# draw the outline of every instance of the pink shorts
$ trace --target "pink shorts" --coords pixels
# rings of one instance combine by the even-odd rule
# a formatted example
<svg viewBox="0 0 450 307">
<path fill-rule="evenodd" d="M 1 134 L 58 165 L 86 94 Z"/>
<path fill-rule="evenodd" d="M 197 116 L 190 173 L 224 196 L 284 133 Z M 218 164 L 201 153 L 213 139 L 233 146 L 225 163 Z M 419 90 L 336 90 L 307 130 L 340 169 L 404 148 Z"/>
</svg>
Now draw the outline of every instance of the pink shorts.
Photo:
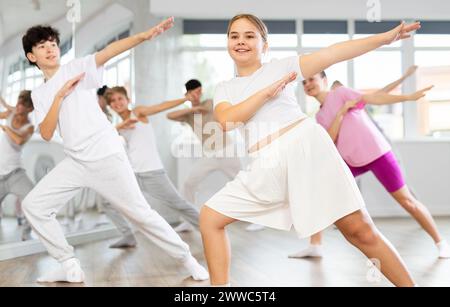
<svg viewBox="0 0 450 307">
<path fill-rule="evenodd" d="M 355 167 L 348 165 L 354 177 L 357 177 L 371 170 L 377 178 L 389 193 L 395 192 L 399 190 L 405 186 L 404 178 L 398 163 L 392 151 L 390 151 L 384 155 L 376 160 L 367 165 L 359 167 Z"/>
</svg>

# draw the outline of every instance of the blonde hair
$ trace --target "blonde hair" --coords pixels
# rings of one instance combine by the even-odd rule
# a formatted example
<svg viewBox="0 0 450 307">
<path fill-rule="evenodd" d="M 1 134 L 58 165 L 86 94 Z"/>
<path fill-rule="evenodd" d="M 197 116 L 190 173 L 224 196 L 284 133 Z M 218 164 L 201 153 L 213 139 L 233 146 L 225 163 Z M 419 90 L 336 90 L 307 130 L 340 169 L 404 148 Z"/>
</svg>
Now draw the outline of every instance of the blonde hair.
<svg viewBox="0 0 450 307">
<path fill-rule="evenodd" d="M 258 31 L 261 35 L 264 42 L 267 43 L 268 41 L 268 29 L 265 23 L 259 18 L 254 15 L 250 14 L 240 14 L 235 16 L 230 20 L 227 32 L 228 37 L 230 34 L 231 28 L 234 22 L 241 19 L 246 19 L 252 23 L 258 30 Z"/>
<path fill-rule="evenodd" d="M 122 95 L 124 96 L 129 100 L 128 94 L 126 89 L 125 87 L 117 86 L 107 90 L 104 95 L 104 97 L 108 105 L 110 105 L 111 98 L 113 94 L 117 93 Z"/>
</svg>

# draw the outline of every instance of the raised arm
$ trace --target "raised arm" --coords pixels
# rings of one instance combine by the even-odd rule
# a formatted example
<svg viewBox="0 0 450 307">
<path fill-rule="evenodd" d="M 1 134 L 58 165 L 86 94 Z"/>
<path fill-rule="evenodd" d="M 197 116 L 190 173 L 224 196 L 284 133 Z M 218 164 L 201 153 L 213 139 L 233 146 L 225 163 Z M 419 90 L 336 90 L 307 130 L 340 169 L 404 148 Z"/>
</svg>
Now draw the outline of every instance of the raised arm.
<svg viewBox="0 0 450 307">
<path fill-rule="evenodd" d="M 225 101 L 219 103 L 215 108 L 215 117 L 224 131 L 232 130 L 245 123 L 251 119 L 254 115 L 262 106 L 280 93 L 289 83 L 297 79 L 297 73 L 290 73 L 289 75 L 267 87 L 261 90 L 247 99 L 240 103 L 233 105 L 229 102 Z"/>
<path fill-rule="evenodd" d="M 418 67 L 419 66 L 413 66 L 409 67 L 406 73 L 399 79 L 389 84 L 383 88 L 378 91 L 380 92 L 388 93 L 394 90 L 400 85 L 408 78 L 413 75 L 416 71 Z"/>
<path fill-rule="evenodd" d="M 182 110 L 175 111 L 168 114 L 167 113 L 167 118 L 171 120 L 176 121 L 184 122 L 186 118 L 187 115 L 199 113 L 205 113 L 210 112 L 210 109 L 204 106 L 196 106 L 194 107 Z"/>
<path fill-rule="evenodd" d="M 11 139 L 15 144 L 20 145 L 24 145 L 30 138 L 33 135 L 34 131 L 34 127 L 31 126 L 24 134 L 19 134 L 15 132 L 10 128 L 8 126 L 4 126 L 0 125 L 0 129 L 2 129 Z"/>
<path fill-rule="evenodd" d="M 56 129 L 59 118 L 59 112 L 61 105 L 66 97 L 71 94 L 78 84 L 84 78 L 85 74 L 84 73 L 68 81 L 60 90 L 55 97 L 52 105 L 46 116 L 40 125 L 40 134 L 44 140 L 49 141 L 53 138 L 54 133 Z"/>
<path fill-rule="evenodd" d="M 362 96 L 362 100 L 368 104 L 379 105 L 395 104 L 396 103 L 408 101 L 416 101 L 425 96 L 427 92 L 433 88 L 433 85 L 428 87 L 420 90 L 416 92 L 411 94 L 401 95 L 392 95 L 381 91 L 373 93 L 366 94 Z"/>
<path fill-rule="evenodd" d="M 311 77 L 320 72 L 337 63 L 354 58 L 385 45 L 390 44 L 398 40 L 409 38 L 412 32 L 420 28 L 420 23 L 416 22 L 408 25 L 402 22 L 399 26 L 387 32 L 370 36 L 366 38 L 359 39 L 338 43 L 310 54 L 301 56 L 299 58 L 300 67 L 305 79 Z"/>
<path fill-rule="evenodd" d="M 11 112 L 12 111 L 6 111 L 4 112 L 0 112 L 0 120 L 6 119 L 10 116 Z"/>
<path fill-rule="evenodd" d="M 0 105 L 4 107 L 7 111 L 12 112 L 16 109 L 15 108 L 7 103 L 3 98 L 3 97 L 0 96 Z"/>
<path fill-rule="evenodd" d="M 135 108 L 134 113 L 139 117 L 146 117 L 160 113 L 178 106 L 184 103 L 190 99 L 186 98 L 169 101 L 164 102 L 156 105 L 146 106 L 139 106 Z"/>
<path fill-rule="evenodd" d="M 163 33 L 172 27 L 174 23 L 173 17 L 171 17 L 162 22 L 156 26 L 146 31 L 129 37 L 112 43 L 102 50 L 96 53 L 96 61 L 97 67 L 103 66 L 107 62 L 111 59 L 124 52 L 133 48 L 146 41 L 149 41 Z"/>
</svg>

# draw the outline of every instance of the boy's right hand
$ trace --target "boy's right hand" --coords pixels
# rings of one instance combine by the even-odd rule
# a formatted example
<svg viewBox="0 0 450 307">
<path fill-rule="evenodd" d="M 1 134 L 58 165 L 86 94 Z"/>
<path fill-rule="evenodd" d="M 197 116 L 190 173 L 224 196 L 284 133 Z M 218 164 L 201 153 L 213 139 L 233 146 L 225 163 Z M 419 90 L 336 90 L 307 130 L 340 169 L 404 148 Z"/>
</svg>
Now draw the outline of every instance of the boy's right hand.
<svg viewBox="0 0 450 307">
<path fill-rule="evenodd" d="M 175 18 L 171 17 L 162 22 L 156 26 L 141 34 L 143 39 L 146 40 L 150 40 L 160 35 L 174 26 L 174 19 Z"/>
<path fill-rule="evenodd" d="M 76 77 L 66 82 L 65 84 L 60 90 L 57 95 L 59 97 L 63 99 L 65 98 L 73 92 L 81 80 L 85 77 L 85 73 L 82 73 Z"/>
</svg>

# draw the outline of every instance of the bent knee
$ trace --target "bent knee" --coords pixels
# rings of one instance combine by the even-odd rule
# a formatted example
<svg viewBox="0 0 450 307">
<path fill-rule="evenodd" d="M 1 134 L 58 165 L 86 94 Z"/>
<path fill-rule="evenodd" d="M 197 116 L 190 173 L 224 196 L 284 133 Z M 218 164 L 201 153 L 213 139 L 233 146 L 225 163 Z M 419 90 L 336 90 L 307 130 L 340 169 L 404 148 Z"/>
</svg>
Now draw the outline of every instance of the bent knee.
<svg viewBox="0 0 450 307">
<path fill-rule="evenodd" d="M 379 234 L 375 227 L 373 225 L 366 223 L 363 224 L 358 226 L 345 233 L 344 234 L 349 241 L 355 244 L 362 245 L 371 245 L 376 244 L 379 238 Z"/>
<path fill-rule="evenodd" d="M 202 233 L 213 230 L 220 230 L 225 228 L 225 226 L 229 224 L 229 222 L 226 217 L 205 205 L 201 208 L 199 220 L 200 222 L 200 230 Z"/>
</svg>

